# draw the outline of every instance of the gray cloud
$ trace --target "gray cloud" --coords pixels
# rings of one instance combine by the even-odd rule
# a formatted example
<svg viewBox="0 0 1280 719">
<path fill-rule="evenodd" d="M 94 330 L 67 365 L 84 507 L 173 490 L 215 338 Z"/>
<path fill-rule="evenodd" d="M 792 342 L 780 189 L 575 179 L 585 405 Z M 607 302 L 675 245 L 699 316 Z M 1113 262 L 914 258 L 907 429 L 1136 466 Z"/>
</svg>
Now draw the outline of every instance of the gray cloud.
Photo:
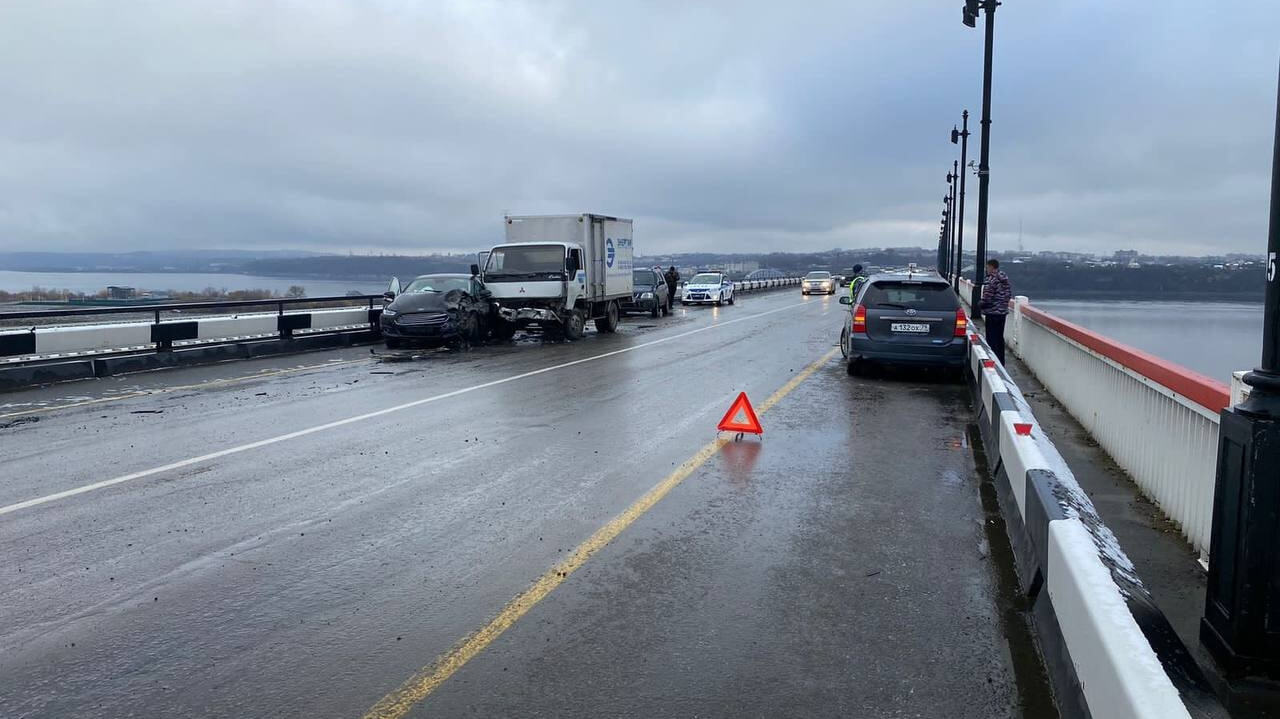
<svg viewBox="0 0 1280 719">
<path fill-rule="evenodd" d="M 932 244 L 952 150 L 946 133 L 967 105 L 977 132 L 982 34 L 959 25 L 959 1 L 880 3 L 649 3 L 332 1 L 177 3 L 157 2 L 38 2 L 5 4 L 0 15 L 0 242 L 9 249 L 104 249 L 255 247 L 323 249 L 472 250 L 497 238 L 501 212 L 603 211 L 635 217 L 639 249 L 805 250 L 841 246 Z M 1239 1 L 1228 14 L 1182 0 L 1147 9 L 1120 8 L 1102 0 L 1060 4 L 1008 1 L 998 14 L 993 153 L 992 237 L 995 247 L 1013 247 L 1021 219 L 1028 248 L 1106 251 L 1124 246 L 1156 252 L 1260 251 L 1264 244 L 1280 15 L 1271 0 Z M 977 183 L 971 183 L 968 236 L 973 238 Z"/>
</svg>

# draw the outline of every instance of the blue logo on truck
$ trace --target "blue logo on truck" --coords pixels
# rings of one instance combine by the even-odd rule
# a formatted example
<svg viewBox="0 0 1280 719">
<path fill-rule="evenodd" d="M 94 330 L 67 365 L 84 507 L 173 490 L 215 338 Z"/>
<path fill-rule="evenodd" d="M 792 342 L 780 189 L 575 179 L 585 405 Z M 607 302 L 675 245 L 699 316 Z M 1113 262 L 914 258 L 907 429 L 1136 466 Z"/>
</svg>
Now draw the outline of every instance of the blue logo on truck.
<svg viewBox="0 0 1280 719">
<path fill-rule="evenodd" d="M 615 259 L 615 249 L 613 240 L 610 238 L 606 240 L 606 249 L 607 265 L 609 268 L 613 267 Z"/>
</svg>

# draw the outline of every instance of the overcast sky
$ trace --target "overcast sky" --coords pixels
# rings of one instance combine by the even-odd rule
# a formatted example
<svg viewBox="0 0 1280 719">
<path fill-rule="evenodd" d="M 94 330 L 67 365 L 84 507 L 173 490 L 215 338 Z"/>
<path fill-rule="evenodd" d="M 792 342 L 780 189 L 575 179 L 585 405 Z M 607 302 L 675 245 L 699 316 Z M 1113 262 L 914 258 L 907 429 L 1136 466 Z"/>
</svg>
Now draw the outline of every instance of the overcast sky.
<svg viewBox="0 0 1280 719">
<path fill-rule="evenodd" d="M 966 106 L 972 112 L 970 157 L 978 157 L 982 33 L 960 24 L 960 0 L 896 0 L 892 2 L 515 2 L 372 0 L 81 2 L 14 0 L 0 6 L 0 246 L 12 250 L 102 250 L 220 248 L 429 251 L 474 250 L 501 238 L 501 215 L 590 211 L 633 217 L 638 251 L 792 251 L 865 246 L 934 245 L 953 148 L 947 134 Z M 1027 250 L 1109 251 L 1123 247 L 1162 253 L 1260 252 L 1264 248 L 1280 40 L 1280 2 L 1241 0 L 1225 5 L 1186 0 L 1006 0 L 997 17 L 993 123 L 991 221 L 993 247 L 1016 248 L 1020 221 Z M 967 236 L 971 247 L 978 187 L 970 182 Z"/>
</svg>

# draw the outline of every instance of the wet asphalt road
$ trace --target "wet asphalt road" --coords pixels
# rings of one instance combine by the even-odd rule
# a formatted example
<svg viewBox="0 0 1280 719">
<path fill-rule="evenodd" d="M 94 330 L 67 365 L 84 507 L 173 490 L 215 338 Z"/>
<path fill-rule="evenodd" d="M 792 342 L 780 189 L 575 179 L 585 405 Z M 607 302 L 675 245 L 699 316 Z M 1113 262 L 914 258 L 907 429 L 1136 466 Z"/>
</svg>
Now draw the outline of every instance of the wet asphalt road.
<svg viewBox="0 0 1280 719">
<path fill-rule="evenodd" d="M 564 345 L 525 342 L 391 362 L 362 348 L 78 383 L 0 397 L 0 717 L 358 716 L 500 613 L 506 604 L 715 437 L 714 426 L 739 390 L 759 403 L 832 349 L 843 314 L 835 299 L 786 292 L 742 298 L 735 307 L 690 309 L 668 319 L 633 318 L 621 333 Z M 837 357 L 822 364 L 763 416 L 767 439 L 723 448 L 408 712 L 412 717 L 1041 716 L 1052 714 L 1001 555 L 998 515 L 985 506 L 968 431 L 971 413 L 965 389 L 920 376 L 848 379 Z M 61 498 L 56 494 L 121 478 L 113 485 Z"/>
</svg>

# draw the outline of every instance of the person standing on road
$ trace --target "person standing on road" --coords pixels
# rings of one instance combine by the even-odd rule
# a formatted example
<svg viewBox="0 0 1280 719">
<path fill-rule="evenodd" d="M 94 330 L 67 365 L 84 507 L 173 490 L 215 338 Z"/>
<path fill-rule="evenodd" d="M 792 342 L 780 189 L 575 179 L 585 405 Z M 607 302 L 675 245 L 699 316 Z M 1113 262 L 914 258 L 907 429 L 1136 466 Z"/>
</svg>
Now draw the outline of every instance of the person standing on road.
<svg viewBox="0 0 1280 719">
<path fill-rule="evenodd" d="M 991 259 L 986 262 L 986 281 L 983 287 L 980 308 L 985 320 L 986 340 L 999 362 L 1003 365 L 1005 361 L 1005 347 L 1004 332 L 1009 303 L 1012 297 L 1010 281 L 1005 273 L 999 269 L 999 260 Z"/>
<path fill-rule="evenodd" d="M 856 302 L 856 297 L 859 286 L 868 280 L 863 271 L 863 267 L 860 263 L 853 266 L 853 275 L 848 284 L 851 303 Z"/>
<path fill-rule="evenodd" d="M 673 307 L 676 295 L 679 278 L 679 274 L 674 266 L 671 266 L 663 276 L 668 286 L 669 291 L 668 300 L 668 311 Z"/>
</svg>

